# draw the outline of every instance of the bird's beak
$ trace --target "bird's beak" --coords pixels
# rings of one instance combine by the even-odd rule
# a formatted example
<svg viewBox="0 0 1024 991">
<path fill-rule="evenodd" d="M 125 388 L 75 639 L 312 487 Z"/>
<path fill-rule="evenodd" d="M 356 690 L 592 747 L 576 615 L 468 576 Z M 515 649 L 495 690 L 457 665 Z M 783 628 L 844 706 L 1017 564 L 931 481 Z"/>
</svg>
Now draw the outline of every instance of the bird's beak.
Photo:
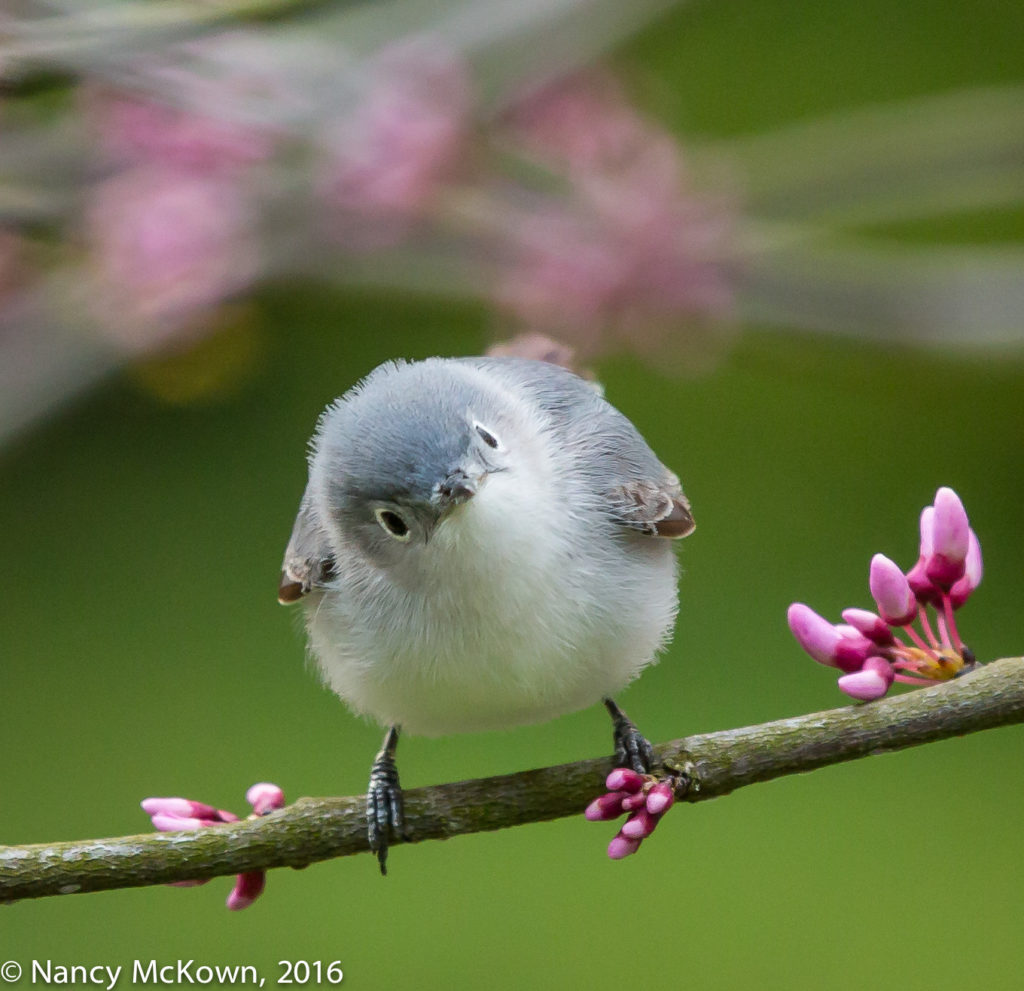
<svg viewBox="0 0 1024 991">
<path fill-rule="evenodd" d="M 437 487 L 436 500 L 442 507 L 449 507 L 465 503 L 475 496 L 485 476 L 474 477 L 468 474 L 462 469 L 455 469 Z"/>
</svg>

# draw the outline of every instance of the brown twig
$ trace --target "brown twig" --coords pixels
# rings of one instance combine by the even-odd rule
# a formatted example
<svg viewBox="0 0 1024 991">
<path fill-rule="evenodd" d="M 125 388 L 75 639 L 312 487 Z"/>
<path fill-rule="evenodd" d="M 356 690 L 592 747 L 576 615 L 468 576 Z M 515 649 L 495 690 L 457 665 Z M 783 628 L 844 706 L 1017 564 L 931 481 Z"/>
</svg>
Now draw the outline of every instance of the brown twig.
<svg viewBox="0 0 1024 991">
<path fill-rule="evenodd" d="M 668 771 L 686 771 L 693 782 L 685 799 L 698 801 L 726 794 L 739 787 L 840 762 L 1024 721 L 1024 658 L 1007 658 L 987 665 L 955 681 L 867 704 L 820 712 L 739 729 L 687 737 L 655 747 L 656 756 Z M 363 796 L 340 798 L 306 798 L 262 818 L 195 831 L 4 847 L 0 847 L 0 901 L 143 886 L 285 866 L 295 867 L 368 850 Z M 603 758 L 517 773 L 405 791 L 408 842 L 445 838 L 578 814 L 601 789 L 612 760 Z"/>
</svg>

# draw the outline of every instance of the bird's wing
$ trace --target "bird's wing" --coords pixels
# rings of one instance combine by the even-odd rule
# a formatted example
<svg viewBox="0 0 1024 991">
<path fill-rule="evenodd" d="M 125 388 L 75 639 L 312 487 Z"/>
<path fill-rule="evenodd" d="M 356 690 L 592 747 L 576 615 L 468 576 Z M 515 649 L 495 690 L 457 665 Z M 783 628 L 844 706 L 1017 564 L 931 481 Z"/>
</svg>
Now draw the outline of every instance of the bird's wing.
<svg viewBox="0 0 1024 991">
<path fill-rule="evenodd" d="M 688 536 L 695 528 L 695 522 L 688 501 L 682 491 L 675 475 L 669 473 L 660 481 L 631 481 L 615 488 L 611 493 L 614 514 L 626 525 L 639 530 L 648 535 L 676 539 Z"/>
<path fill-rule="evenodd" d="M 308 489 L 303 497 L 284 556 L 277 599 L 283 604 L 290 604 L 298 601 L 313 589 L 329 583 L 334 575 L 334 561 L 327 537 L 316 519 Z"/>
<path fill-rule="evenodd" d="M 549 428 L 567 450 L 586 453 L 577 462 L 589 473 L 593 486 L 608 496 L 610 514 L 617 523 L 646 535 L 670 538 L 683 538 L 695 530 L 694 517 L 676 475 L 663 465 L 631 422 L 620 412 L 604 400 L 599 387 L 554 364 L 507 357 L 492 357 L 463 360 L 486 369 L 515 388 L 527 390 L 548 419 Z"/>
</svg>

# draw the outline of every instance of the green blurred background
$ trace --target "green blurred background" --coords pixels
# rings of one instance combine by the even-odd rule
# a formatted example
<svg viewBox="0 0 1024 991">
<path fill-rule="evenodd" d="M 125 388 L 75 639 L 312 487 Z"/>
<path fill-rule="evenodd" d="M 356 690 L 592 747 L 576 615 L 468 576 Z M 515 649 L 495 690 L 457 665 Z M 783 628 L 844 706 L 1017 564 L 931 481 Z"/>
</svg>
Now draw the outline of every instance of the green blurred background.
<svg viewBox="0 0 1024 991">
<path fill-rule="evenodd" d="M 746 789 L 725 800 L 676 809 L 637 857 L 613 864 L 603 854 L 614 827 L 570 820 L 394 850 L 386 881 L 366 855 L 269 875 L 266 896 L 244 913 L 225 912 L 226 878 L 194 891 L 159 888 L 26 902 L 0 911 L 0 958 L 130 966 L 132 959 L 256 964 L 272 984 L 280 960 L 341 961 L 349 987 L 617 987 L 629 982 L 714 988 L 1020 988 L 1024 955 L 1023 730 L 1017 726 Z M 19 843 L 143 832 L 149 826 L 137 803 L 147 795 L 184 795 L 243 812 L 245 788 L 259 779 L 280 783 L 288 796 L 361 793 L 381 731 L 352 717 L 306 668 L 297 617 L 273 602 L 280 557 L 304 483 L 304 446 L 322 406 L 386 357 L 476 353 L 488 343 L 489 315 L 480 309 L 388 294 L 342 294 L 305 284 L 276 287 L 262 295 L 254 374 L 228 399 L 182 406 L 159 403 L 131 372 L 36 429 L 0 455 L 3 540 L 0 841 Z M 842 705 L 831 674 L 802 655 L 785 628 L 786 605 L 802 599 L 832 617 L 845 605 L 868 605 L 867 562 L 879 550 L 908 566 L 915 557 L 917 513 L 945 483 L 962 495 L 987 557 L 985 582 L 962 614 L 961 631 L 982 660 L 1021 652 L 1024 365 L 872 348 L 750 328 L 711 375 L 672 380 L 629 358 L 599 363 L 608 394 L 683 479 L 700 527 L 683 548 L 682 606 L 674 647 L 620 701 L 654 741 Z M 941 7 L 922 2 L 844 4 L 739 1 L 680 8 L 630 44 L 621 61 L 654 78 L 655 110 L 682 132 L 729 136 L 867 102 L 1021 78 L 1022 6 L 1004 1 Z M 597 756 L 610 748 L 606 713 L 597 709 L 517 732 L 402 742 L 402 781 L 415 786 Z M 925 239 L 1021 235 L 1021 216 L 947 218 L 897 235 Z"/>
</svg>

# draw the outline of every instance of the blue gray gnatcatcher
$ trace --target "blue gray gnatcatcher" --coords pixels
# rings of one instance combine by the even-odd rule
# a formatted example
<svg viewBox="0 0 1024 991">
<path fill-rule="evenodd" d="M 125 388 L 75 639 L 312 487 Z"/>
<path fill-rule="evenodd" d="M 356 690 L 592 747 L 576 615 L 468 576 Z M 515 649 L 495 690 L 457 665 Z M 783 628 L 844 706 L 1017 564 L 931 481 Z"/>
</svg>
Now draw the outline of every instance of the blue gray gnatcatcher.
<svg viewBox="0 0 1024 991">
<path fill-rule="evenodd" d="M 390 727 L 371 771 L 367 813 L 370 844 L 384 873 L 389 839 L 405 833 L 395 758 L 399 727 L 415 734 L 433 735 L 501 728 L 550 719 L 604 701 L 613 717 L 618 764 L 649 771 L 650 746 L 610 698 L 649 664 L 670 635 L 677 608 L 677 564 L 670 540 L 693 532 L 693 518 L 676 476 L 660 462 L 630 421 L 605 401 L 593 386 L 560 366 L 527 359 L 491 357 L 387 362 L 324 411 L 312 441 L 307 486 L 284 558 L 279 595 L 281 603 L 304 602 L 310 646 L 326 682 L 352 709 Z"/>
</svg>

